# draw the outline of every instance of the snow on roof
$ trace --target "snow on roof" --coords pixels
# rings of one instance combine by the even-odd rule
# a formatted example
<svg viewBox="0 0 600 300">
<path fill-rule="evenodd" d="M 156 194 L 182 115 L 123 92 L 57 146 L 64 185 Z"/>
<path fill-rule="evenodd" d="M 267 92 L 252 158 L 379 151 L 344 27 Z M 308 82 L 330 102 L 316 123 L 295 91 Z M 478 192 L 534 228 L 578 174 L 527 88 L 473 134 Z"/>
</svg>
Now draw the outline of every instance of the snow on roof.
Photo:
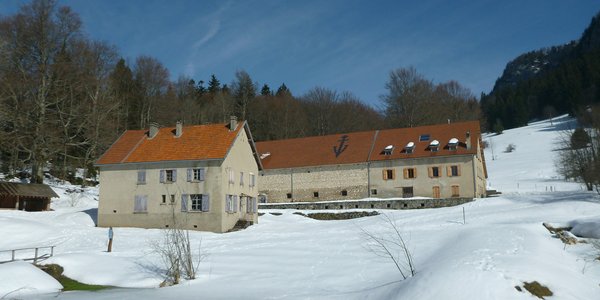
<svg viewBox="0 0 600 300">
<path fill-rule="evenodd" d="M 412 142 L 406 143 L 408 144 L 404 147 L 407 148 L 413 148 L 415 144 L 413 143 L 415 142 L 410 141 Z"/>
<path fill-rule="evenodd" d="M 430 146 L 439 146 L 439 142 L 438 140 L 434 140 L 430 142 Z"/>
<path fill-rule="evenodd" d="M 389 145 L 385 147 L 384 150 L 391 150 L 395 147 L 393 145 Z"/>
<path fill-rule="evenodd" d="M 261 153 L 260 158 L 261 160 L 266 158 L 267 157 L 271 155 L 271 153 L 269 152 L 267 152 L 262 154 Z"/>
<path fill-rule="evenodd" d="M 448 143 L 451 144 L 458 144 L 459 140 L 456 138 L 451 138 Z"/>
</svg>

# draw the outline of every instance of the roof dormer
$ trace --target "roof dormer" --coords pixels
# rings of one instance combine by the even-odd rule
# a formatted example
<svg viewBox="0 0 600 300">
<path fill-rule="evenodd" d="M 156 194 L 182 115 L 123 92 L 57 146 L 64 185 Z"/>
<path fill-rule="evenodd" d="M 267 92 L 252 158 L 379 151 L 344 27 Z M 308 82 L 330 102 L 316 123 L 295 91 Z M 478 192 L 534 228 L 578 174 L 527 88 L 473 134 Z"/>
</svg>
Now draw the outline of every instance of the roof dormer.
<svg viewBox="0 0 600 300">
<path fill-rule="evenodd" d="M 438 140 L 434 140 L 430 142 L 429 146 L 429 150 L 432 152 L 437 152 L 439 149 L 439 144 L 440 144 Z"/>
<path fill-rule="evenodd" d="M 389 145 L 384 148 L 383 153 L 385 155 L 391 155 L 394 149 L 394 146 L 393 145 Z"/>
<path fill-rule="evenodd" d="M 414 152 L 415 144 L 415 143 L 411 141 L 412 142 L 407 143 L 407 144 L 404 149 L 405 149 L 405 153 L 410 154 Z"/>
<path fill-rule="evenodd" d="M 448 143 L 448 149 L 452 151 L 455 151 L 457 148 L 459 141 L 457 138 L 451 138 Z"/>
</svg>

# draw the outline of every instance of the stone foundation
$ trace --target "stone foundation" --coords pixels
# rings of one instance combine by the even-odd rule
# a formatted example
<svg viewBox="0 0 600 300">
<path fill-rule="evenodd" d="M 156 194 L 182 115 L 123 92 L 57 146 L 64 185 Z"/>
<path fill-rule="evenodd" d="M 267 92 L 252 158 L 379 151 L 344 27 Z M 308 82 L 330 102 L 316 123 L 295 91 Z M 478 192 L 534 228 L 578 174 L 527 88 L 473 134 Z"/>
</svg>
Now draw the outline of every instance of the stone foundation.
<svg viewBox="0 0 600 300">
<path fill-rule="evenodd" d="M 455 206 L 470 202 L 474 200 L 473 198 L 449 198 L 443 199 L 421 198 L 415 199 L 382 199 L 360 200 L 336 201 L 308 202 L 284 203 L 265 203 L 259 204 L 259 209 L 294 209 L 303 210 L 354 209 L 410 209 L 435 208 Z"/>
</svg>

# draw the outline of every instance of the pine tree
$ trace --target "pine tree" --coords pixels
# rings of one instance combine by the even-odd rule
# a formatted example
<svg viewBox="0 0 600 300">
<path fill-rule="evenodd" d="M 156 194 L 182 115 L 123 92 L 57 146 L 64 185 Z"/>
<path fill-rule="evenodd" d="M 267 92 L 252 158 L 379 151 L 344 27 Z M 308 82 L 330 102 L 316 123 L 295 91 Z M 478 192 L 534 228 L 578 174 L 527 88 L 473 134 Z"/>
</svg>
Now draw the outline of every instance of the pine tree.
<svg viewBox="0 0 600 300">
<path fill-rule="evenodd" d="M 261 95 L 265 96 L 269 96 L 272 95 L 270 88 L 267 84 L 264 84 L 261 90 Z"/>
<path fill-rule="evenodd" d="M 208 92 L 214 95 L 215 94 L 219 91 L 221 90 L 221 86 L 220 82 L 216 77 L 214 74 L 212 74 L 208 84 Z"/>
</svg>

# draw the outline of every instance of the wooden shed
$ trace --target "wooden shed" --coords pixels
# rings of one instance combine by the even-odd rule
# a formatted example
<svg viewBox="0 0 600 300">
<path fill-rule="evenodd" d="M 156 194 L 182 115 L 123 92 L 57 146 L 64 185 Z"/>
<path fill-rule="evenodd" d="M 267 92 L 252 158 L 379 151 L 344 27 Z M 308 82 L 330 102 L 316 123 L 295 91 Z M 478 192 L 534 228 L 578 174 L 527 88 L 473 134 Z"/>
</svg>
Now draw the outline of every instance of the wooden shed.
<svg viewBox="0 0 600 300">
<path fill-rule="evenodd" d="M 51 198 L 55 197 L 59 197 L 50 187 L 44 184 L 28 184 L 8 182 L 0 182 L 0 209 L 10 209 L 30 211 L 40 211 L 49 210 Z"/>
</svg>

